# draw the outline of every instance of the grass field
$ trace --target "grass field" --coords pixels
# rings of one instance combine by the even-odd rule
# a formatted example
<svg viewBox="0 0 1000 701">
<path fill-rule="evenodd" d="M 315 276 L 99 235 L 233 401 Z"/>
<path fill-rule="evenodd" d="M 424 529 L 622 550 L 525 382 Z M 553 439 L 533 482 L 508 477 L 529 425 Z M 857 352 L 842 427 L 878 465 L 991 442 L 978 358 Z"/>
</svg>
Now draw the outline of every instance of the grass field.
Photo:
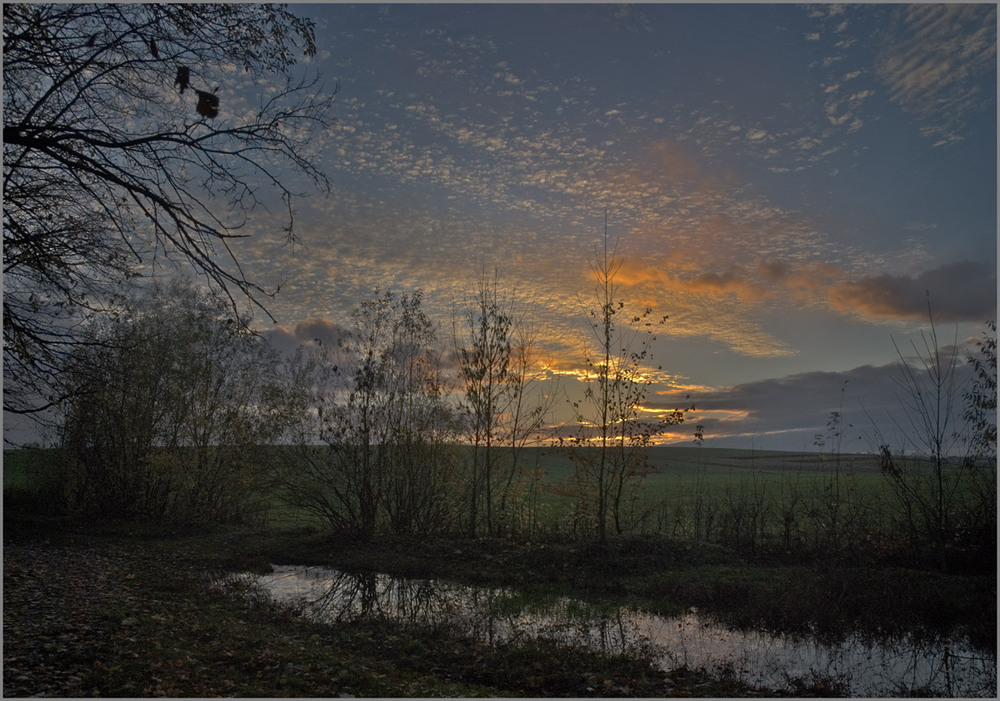
<svg viewBox="0 0 1000 701">
<path fill-rule="evenodd" d="M 790 509 L 850 502 L 854 509 L 882 509 L 893 497 L 889 484 L 880 471 L 878 455 L 848 455 L 834 456 L 809 453 L 687 447 L 659 447 L 647 449 L 649 471 L 642 480 L 634 509 L 644 517 L 643 530 L 675 531 L 678 520 L 693 517 L 696 509 L 706 510 L 712 504 L 733 506 L 766 503 L 772 517 L 786 518 Z M 542 475 L 539 502 L 543 528 L 566 518 L 572 508 L 571 488 L 575 468 L 570 452 L 539 448 L 529 452 L 525 465 L 539 468 Z"/>
<path fill-rule="evenodd" d="M 18 489 L 33 492 L 41 491 L 57 482 L 58 478 L 58 451 L 51 449 L 35 449 L 5 449 L 2 454 L 3 460 L 3 490 Z"/>
<path fill-rule="evenodd" d="M 890 539 L 897 520 L 906 517 L 889 480 L 880 472 L 878 455 L 847 455 L 690 447 L 656 447 L 647 449 L 648 471 L 628 506 L 626 530 L 720 544 L 756 554 L 763 550 L 827 551 L 880 545 L 877 541 Z M 525 449 L 520 464 L 538 477 L 528 495 L 522 494 L 522 513 L 530 513 L 530 536 L 563 535 L 587 527 L 574 521 L 574 462 L 571 451 L 549 447 Z M 3 451 L 4 488 L 30 493 L 47 491 L 58 484 L 59 450 L 22 449 Z M 273 498 L 269 521 L 271 527 L 318 525 L 313 517 Z M 995 491 L 995 472 L 980 478 L 975 488 Z M 966 495 L 960 490 L 954 498 L 958 504 Z"/>
<path fill-rule="evenodd" d="M 745 485 L 759 484 L 765 488 L 793 482 L 808 486 L 821 484 L 838 475 L 856 480 L 867 488 L 877 487 L 882 481 L 876 455 L 842 455 L 839 459 L 814 453 L 675 447 L 647 448 L 650 472 L 643 480 L 644 497 L 654 501 L 681 493 L 699 490 L 721 493 Z M 566 485 L 572 481 L 574 466 L 570 453 L 551 449 L 536 449 L 526 462 L 531 465 L 535 460 L 543 473 L 547 485 Z"/>
<path fill-rule="evenodd" d="M 835 458 L 815 453 L 665 446 L 646 449 L 655 474 L 675 476 L 679 478 L 694 478 L 704 473 L 732 477 L 756 471 L 763 474 L 784 475 L 796 472 L 830 473 L 836 469 Z M 27 486 L 35 481 L 40 473 L 52 468 L 58 453 L 57 449 L 24 448 L 3 450 L 4 486 Z M 547 479 L 556 482 L 568 479 L 573 467 L 569 451 L 557 448 L 524 448 L 527 457 L 523 460 L 528 464 L 538 463 L 545 473 Z M 865 473 L 878 473 L 878 457 L 873 455 L 851 455 L 840 456 L 841 467 Z"/>
<path fill-rule="evenodd" d="M 873 501 L 888 498 L 886 479 L 880 473 L 878 456 L 862 454 L 834 456 L 815 453 L 668 446 L 647 449 L 649 472 L 643 479 L 641 489 L 642 499 L 649 504 L 689 500 L 698 494 L 721 496 L 748 490 L 775 494 L 792 489 L 803 491 L 825 489 L 835 481 Z M 3 487 L 39 492 L 57 482 L 59 451 L 55 449 L 9 449 L 3 451 Z M 546 448 L 524 448 L 523 466 L 540 471 L 542 503 L 555 507 L 564 506 L 566 489 L 572 484 L 575 467 L 569 450 Z"/>
</svg>

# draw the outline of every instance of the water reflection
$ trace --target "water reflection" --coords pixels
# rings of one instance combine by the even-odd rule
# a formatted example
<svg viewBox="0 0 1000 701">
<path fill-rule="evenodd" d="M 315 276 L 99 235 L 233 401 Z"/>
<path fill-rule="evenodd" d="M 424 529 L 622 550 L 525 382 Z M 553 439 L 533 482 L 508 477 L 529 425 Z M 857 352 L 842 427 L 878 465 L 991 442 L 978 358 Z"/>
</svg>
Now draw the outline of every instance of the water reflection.
<svg viewBox="0 0 1000 701">
<path fill-rule="evenodd" d="M 908 636 L 878 643 L 854 635 L 836 644 L 821 643 L 813 639 L 729 629 L 694 611 L 673 619 L 627 608 L 602 608 L 564 597 L 543 601 L 528 599 L 514 589 L 469 587 L 436 580 L 410 580 L 378 574 L 351 574 L 318 567 L 275 566 L 273 574 L 239 576 L 262 586 L 274 599 L 301 607 L 305 615 L 328 622 L 377 617 L 424 626 L 455 626 L 491 645 L 512 643 L 529 639 L 545 639 L 611 653 L 654 652 L 664 670 L 685 666 L 730 672 L 746 683 L 774 689 L 793 689 L 794 680 L 828 679 L 837 683 L 852 696 L 899 696 L 915 691 L 936 696 L 996 697 L 996 656 L 972 648 L 966 638 L 927 641 Z"/>
</svg>

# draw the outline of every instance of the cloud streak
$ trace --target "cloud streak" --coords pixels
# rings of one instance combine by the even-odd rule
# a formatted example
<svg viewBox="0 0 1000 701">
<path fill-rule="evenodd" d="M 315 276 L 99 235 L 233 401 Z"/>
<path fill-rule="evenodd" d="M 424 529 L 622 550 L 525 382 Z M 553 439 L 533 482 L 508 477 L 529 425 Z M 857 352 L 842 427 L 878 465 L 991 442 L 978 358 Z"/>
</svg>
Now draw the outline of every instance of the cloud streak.
<svg viewBox="0 0 1000 701">
<path fill-rule="evenodd" d="M 997 7 L 991 4 L 914 4 L 899 8 L 895 32 L 886 40 L 876 63 L 877 75 L 888 85 L 890 98 L 905 111 L 915 116 L 925 137 L 933 139 L 938 146 L 961 140 L 966 117 L 970 112 L 996 108 L 995 97 L 987 92 L 989 83 L 995 84 Z"/>
<path fill-rule="evenodd" d="M 949 263 L 911 276 L 885 273 L 855 277 L 839 266 L 823 262 L 795 263 L 778 259 L 760 259 L 751 267 L 733 264 L 722 272 L 700 272 L 693 261 L 677 258 L 664 257 L 651 261 L 625 260 L 618 281 L 625 286 L 650 288 L 646 298 L 667 297 L 682 293 L 711 300 L 730 299 L 746 307 L 772 300 L 797 301 L 804 306 L 819 309 L 826 308 L 839 314 L 859 317 L 868 320 L 927 320 L 929 303 L 935 318 L 945 322 L 979 322 L 995 318 L 997 281 L 995 273 L 987 263 L 968 261 Z"/>
</svg>

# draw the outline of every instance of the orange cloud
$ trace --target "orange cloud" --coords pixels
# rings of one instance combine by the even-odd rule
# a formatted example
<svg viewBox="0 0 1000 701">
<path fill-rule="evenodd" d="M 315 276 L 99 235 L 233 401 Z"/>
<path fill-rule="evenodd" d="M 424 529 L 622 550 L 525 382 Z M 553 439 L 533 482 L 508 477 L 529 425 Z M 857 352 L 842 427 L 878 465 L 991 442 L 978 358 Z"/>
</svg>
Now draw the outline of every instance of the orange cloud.
<svg viewBox="0 0 1000 701">
<path fill-rule="evenodd" d="M 697 294 L 703 294 L 717 298 L 732 294 L 744 302 L 756 302 L 771 295 L 766 289 L 747 279 L 741 266 L 735 266 L 723 273 L 705 273 L 687 282 L 687 289 Z"/>
<path fill-rule="evenodd" d="M 542 369 L 546 374 L 557 376 L 567 376 L 574 377 L 582 381 L 592 374 L 585 361 L 582 357 L 578 358 L 574 355 L 568 353 L 558 354 L 549 353 L 541 363 Z"/>
<path fill-rule="evenodd" d="M 692 276 L 684 276 L 672 275 L 668 270 L 671 262 L 669 258 L 662 258 L 650 263 L 632 258 L 624 259 L 616 280 L 620 284 L 628 286 L 654 286 L 658 291 L 669 292 L 683 292 L 717 298 L 733 295 L 742 301 L 752 303 L 769 296 L 768 290 L 749 279 L 743 266 L 735 265 L 723 272 L 705 272 Z M 682 272 L 690 272 L 690 266 L 682 266 Z"/>
<path fill-rule="evenodd" d="M 846 272 L 838 266 L 823 262 L 818 262 L 807 264 L 795 264 L 775 259 L 762 259 L 757 262 L 757 270 L 762 280 L 780 288 L 786 294 L 799 301 L 816 304 L 825 304 L 831 287 L 838 281 L 843 280 L 846 276 Z"/>
<path fill-rule="evenodd" d="M 675 193 L 685 193 L 694 196 L 700 204 L 709 201 L 721 191 L 733 186 L 734 173 L 727 171 L 716 174 L 708 172 L 699 164 L 696 154 L 677 140 L 666 138 L 649 143 L 634 162 L 610 168 L 605 175 L 609 181 L 633 190 L 664 187 Z"/>
</svg>

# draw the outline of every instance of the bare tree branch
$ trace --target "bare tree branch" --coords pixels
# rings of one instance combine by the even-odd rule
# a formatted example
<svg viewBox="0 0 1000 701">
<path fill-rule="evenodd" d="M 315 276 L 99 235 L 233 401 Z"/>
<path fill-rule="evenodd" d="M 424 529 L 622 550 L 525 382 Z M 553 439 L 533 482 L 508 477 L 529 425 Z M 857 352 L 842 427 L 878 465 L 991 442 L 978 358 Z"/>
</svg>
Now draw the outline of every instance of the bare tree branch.
<svg viewBox="0 0 1000 701">
<path fill-rule="evenodd" d="M 275 197 L 286 214 L 276 233 L 295 241 L 293 200 L 314 189 L 329 190 L 329 182 L 311 155 L 310 143 L 333 123 L 330 112 L 337 90 L 291 75 L 297 55 L 313 56 L 316 50 L 313 24 L 276 5 L 216 4 L 4 4 L 3 9 L 3 128 L 4 336 L 5 410 L 28 414 L 59 400 L 58 361 L 82 316 L 106 309 L 138 279 L 155 275 L 157 265 L 170 261 L 189 265 L 235 305 L 244 296 L 262 310 L 273 291 L 246 277 L 230 241 L 247 236 L 252 214 Z M 256 108 L 244 105 L 247 89 L 265 79 L 272 85 Z M 212 119 L 196 103 L 199 93 L 210 95 L 220 113 Z"/>
</svg>

